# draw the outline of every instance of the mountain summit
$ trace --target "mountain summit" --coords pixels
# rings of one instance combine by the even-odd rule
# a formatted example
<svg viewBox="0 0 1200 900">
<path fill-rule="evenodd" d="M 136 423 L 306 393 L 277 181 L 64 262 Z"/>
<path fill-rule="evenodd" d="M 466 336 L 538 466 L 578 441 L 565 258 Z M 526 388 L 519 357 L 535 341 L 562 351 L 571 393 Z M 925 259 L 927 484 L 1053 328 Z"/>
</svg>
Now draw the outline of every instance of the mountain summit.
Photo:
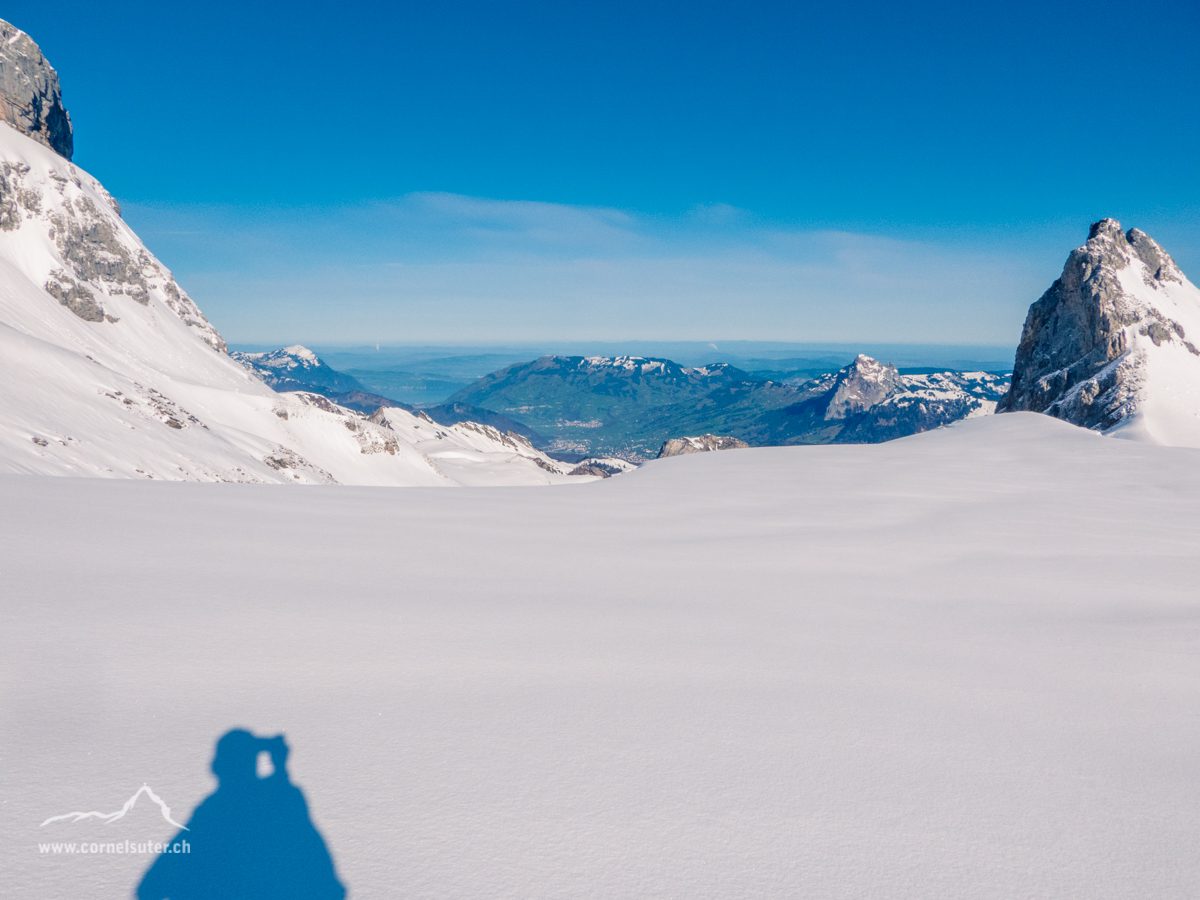
<svg viewBox="0 0 1200 900">
<path fill-rule="evenodd" d="M 825 420 L 841 420 L 851 415 L 863 412 L 904 390 L 897 368 L 890 364 L 886 365 L 860 353 L 853 363 L 841 370 L 837 375 L 835 388 L 824 415 Z"/>
<path fill-rule="evenodd" d="M 1123 232 L 1119 222 L 1106 218 L 1092 225 L 1087 242 L 1069 255 L 1061 277 L 1030 308 L 1016 357 L 1010 390 L 998 406 L 998 412 L 1026 410 L 1045 413 L 1083 427 L 1171 445 L 1200 446 L 1200 290 L 1190 283 L 1160 245 L 1139 229 Z"/>
<path fill-rule="evenodd" d="M 36 140 L 69 160 L 73 153 L 73 131 L 69 115 L 62 102 L 58 75 L 46 60 L 39 47 L 27 34 L 6 22 L 0 20 L 0 120 L 7 122 L 20 132 Z"/>
</svg>

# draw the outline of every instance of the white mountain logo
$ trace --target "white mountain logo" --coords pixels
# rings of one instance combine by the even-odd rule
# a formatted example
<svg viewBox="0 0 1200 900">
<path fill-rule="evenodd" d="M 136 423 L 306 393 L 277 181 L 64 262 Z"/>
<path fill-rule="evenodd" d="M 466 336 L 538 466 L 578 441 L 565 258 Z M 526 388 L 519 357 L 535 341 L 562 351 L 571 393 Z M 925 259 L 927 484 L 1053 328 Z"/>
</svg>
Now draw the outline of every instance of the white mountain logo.
<svg viewBox="0 0 1200 900">
<path fill-rule="evenodd" d="M 109 824 L 123 817 L 135 804 L 138 798 L 144 793 L 160 808 L 163 818 L 171 824 L 183 830 L 190 830 L 171 818 L 170 809 L 162 799 L 147 785 L 143 785 L 123 806 L 120 810 L 110 813 L 103 813 L 95 811 L 87 812 L 74 812 L 49 818 L 41 824 L 41 828 L 55 821 L 69 820 L 75 822 L 90 818 L 99 818 Z"/>
</svg>

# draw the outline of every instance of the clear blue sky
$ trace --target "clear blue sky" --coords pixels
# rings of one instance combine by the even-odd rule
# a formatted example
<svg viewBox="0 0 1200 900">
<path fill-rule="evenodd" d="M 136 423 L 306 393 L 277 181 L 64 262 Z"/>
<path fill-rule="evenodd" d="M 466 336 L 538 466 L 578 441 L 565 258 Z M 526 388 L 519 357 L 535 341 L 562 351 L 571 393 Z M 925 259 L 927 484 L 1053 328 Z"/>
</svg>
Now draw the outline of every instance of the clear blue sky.
<svg viewBox="0 0 1200 900">
<path fill-rule="evenodd" d="M 76 129 L 76 160 L 127 205 L 131 222 L 232 340 L 311 339 L 308 330 L 344 339 L 467 338 L 473 311 L 490 311 L 481 339 L 507 321 L 510 333 L 495 337 L 690 337 L 836 339 L 896 337 L 1015 342 L 1024 309 L 1053 278 L 1091 219 L 1112 214 L 1157 236 L 1195 278 L 1200 265 L 1200 6 L 1196 2 L 971 3 L 459 3 L 74 3 L 16 0 L 2 14 L 34 37 L 60 73 Z M 806 239 L 881 241 L 902 259 L 836 297 L 804 281 L 804 271 L 863 273 L 859 264 L 803 246 Z M 698 297 L 689 317 L 669 301 L 654 315 L 663 280 Z M 739 293 L 737 285 L 756 258 L 774 281 Z M 621 319 L 582 328 L 580 312 L 605 302 Z M 974 264 L 977 276 L 965 293 L 949 282 Z M 956 325 L 945 327 L 945 306 L 964 294 Z M 544 320 L 556 297 L 571 310 L 553 324 Z M 721 258 L 739 262 L 707 276 L 699 269 Z M 589 263 L 607 272 L 588 282 Z M 871 317 L 896 297 L 889 315 Z"/>
</svg>

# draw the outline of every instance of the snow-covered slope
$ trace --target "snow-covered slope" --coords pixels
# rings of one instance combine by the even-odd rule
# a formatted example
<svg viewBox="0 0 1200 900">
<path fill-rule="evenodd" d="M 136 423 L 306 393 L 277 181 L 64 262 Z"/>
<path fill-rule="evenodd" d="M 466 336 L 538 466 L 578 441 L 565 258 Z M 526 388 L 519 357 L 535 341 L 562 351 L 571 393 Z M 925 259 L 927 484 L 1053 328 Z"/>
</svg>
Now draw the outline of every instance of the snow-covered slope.
<svg viewBox="0 0 1200 900">
<path fill-rule="evenodd" d="M 42 899 L 128 898 L 153 856 L 40 854 L 39 841 L 166 840 L 176 831 L 150 802 L 117 821 L 41 822 L 74 810 L 114 811 L 147 782 L 182 823 L 215 785 L 209 767 L 216 739 L 233 726 L 288 736 L 291 768 L 353 900 L 785 900 L 1191 900 L 1197 896 L 1200 696 L 1200 451 L 1108 439 L 1045 416 L 1022 413 L 979 418 L 886 444 L 752 449 L 663 459 L 582 490 L 327 491 L 0 476 L 0 550 L 5 642 L 0 659 L 0 864 L 5 897 Z"/>
<path fill-rule="evenodd" d="M 1162 247 L 1137 228 L 1124 233 L 1116 220 L 1105 219 L 1092 225 L 1087 243 L 1070 254 L 1061 277 L 1030 309 L 1016 359 L 1010 392 L 1000 405 L 1000 411 L 1029 410 L 1048 414 L 1082 426 L 1117 435 L 1169 445 L 1200 447 L 1200 290 L 1190 283 Z"/>
<path fill-rule="evenodd" d="M 485 484 L 493 472 L 500 483 L 542 484 L 567 480 L 566 467 L 493 430 L 445 429 L 433 440 L 443 458 L 462 439 L 463 462 L 445 466 L 427 452 L 419 428 L 393 430 L 388 423 L 405 419 L 398 411 L 386 421 L 372 421 L 311 394 L 278 394 L 228 356 L 224 341 L 166 269 L 146 249 L 121 218 L 116 203 L 95 179 L 40 143 L 0 123 L 0 426 L 0 472 L 196 480 L 407 485 Z"/>
</svg>

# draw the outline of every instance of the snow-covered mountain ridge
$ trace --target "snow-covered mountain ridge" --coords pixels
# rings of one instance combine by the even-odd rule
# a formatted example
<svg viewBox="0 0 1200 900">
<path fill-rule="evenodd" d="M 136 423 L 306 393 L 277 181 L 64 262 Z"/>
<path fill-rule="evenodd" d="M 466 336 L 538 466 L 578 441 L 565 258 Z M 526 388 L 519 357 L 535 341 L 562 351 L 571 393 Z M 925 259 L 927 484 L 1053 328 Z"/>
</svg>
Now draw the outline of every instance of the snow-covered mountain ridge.
<svg viewBox="0 0 1200 900">
<path fill-rule="evenodd" d="M 361 391 L 365 393 L 367 389 L 353 377 L 334 370 L 326 364 L 312 351 L 300 344 L 265 352 L 248 352 L 230 351 L 230 356 L 246 368 L 256 374 L 267 384 L 278 391 L 305 390 L 317 386 L 337 392 Z"/>
<path fill-rule="evenodd" d="M 1092 224 L 1087 242 L 1070 254 L 1060 278 L 1030 308 L 1016 358 L 1011 389 L 1000 405 L 1000 411 L 1028 410 L 1045 413 L 1081 426 L 1120 436 L 1172 445 L 1200 447 L 1200 291 L 1186 279 L 1171 257 L 1149 236 L 1135 228 L 1123 233 L 1120 223 L 1110 218 Z"/>
<path fill-rule="evenodd" d="M 218 481 L 400 485 L 539 484 L 568 481 L 567 468 L 522 442 L 485 427 L 441 427 L 403 410 L 390 410 L 386 419 L 373 420 L 310 392 L 277 393 L 227 354 L 225 341 L 174 279 L 122 220 L 118 205 L 100 183 L 41 140 L 0 123 L 0 357 L 5 369 L 0 384 L 0 472 Z M 11 55 L 0 52 L 0 86 L 20 81 Z M 21 60 L 33 59 L 36 45 L 20 32 L 5 47 L 24 47 Z"/>
</svg>

